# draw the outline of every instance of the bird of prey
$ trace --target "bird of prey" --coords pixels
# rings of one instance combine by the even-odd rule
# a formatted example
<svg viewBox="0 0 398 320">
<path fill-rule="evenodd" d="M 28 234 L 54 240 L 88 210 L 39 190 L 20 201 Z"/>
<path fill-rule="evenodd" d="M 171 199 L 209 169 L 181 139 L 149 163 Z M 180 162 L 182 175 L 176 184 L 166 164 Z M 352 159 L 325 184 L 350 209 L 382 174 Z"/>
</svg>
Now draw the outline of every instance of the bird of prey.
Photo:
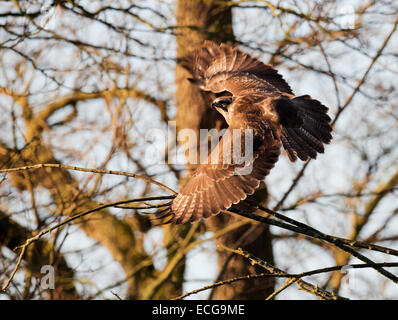
<svg viewBox="0 0 398 320">
<path fill-rule="evenodd" d="M 328 108 L 308 95 L 295 96 L 290 87 L 280 74 L 271 66 L 236 48 L 226 44 L 219 45 L 210 41 L 205 41 L 203 45 L 193 50 L 181 59 L 181 65 L 190 72 L 192 78 L 187 79 L 203 90 L 215 93 L 217 98 L 211 104 L 225 119 L 228 125 L 228 131 L 235 129 L 243 130 L 252 128 L 253 138 L 253 155 L 250 163 L 223 162 L 223 151 L 227 144 L 245 144 L 244 133 L 237 139 L 230 134 L 222 136 L 216 151 L 212 151 L 209 156 L 219 158 L 219 163 L 200 164 L 171 204 L 172 221 L 177 224 L 191 222 L 216 215 L 251 195 L 274 166 L 280 154 L 281 145 L 285 149 L 290 160 L 294 161 L 298 158 L 305 161 L 324 152 L 324 144 L 330 142 L 332 129 L 330 123 L 331 119 L 327 114 Z M 248 174 L 239 174 L 236 169 L 244 169 L 245 166 L 252 166 Z"/>
</svg>

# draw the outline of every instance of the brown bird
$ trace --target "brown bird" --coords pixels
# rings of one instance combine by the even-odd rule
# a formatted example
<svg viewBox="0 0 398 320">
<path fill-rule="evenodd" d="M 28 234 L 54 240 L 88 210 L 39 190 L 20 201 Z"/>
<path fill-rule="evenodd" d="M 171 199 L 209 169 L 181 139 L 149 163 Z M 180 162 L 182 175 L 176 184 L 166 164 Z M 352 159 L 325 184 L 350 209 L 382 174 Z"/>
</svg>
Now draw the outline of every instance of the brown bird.
<svg viewBox="0 0 398 320">
<path fill-rule="evenodd" d="M 217 96 L 211 106 L 223 115 L 229 127 L 216 148 L 210 153 L 208 164 L 201 164 L 194 172 L 188 182 L 171 203 L 172 222 L 177 223 L 192 222 L 215 215 L 253 194 L 261 182 L 274 166 L 279 156 L 282 144 L 292 162 L 299 158 L 304 161 L 316 157 L 318 153 L 324 153 L 324 144 L 332 141 L 330 119 L 327 113 L 328 108 L 308 95 L 295 96 L 290 87 L 283 78 L 275 69 L 238 49 L 225 44 L 218 45 L 206 40 L 203 45 L 181 59 L 181 65 L 191 73 L 192 77 L 188 79 L 205 91 L 216 92 Z M 232 154 L 225 162 L 225 155 L 235 150 L 233 146 L 238 145 L 243 151 L 246 143 L 247 129 L 251 129 L 253 134 L 252 145 L 253 151 L 251 160 L 241 163 L 236 162 Z M 232 135 L 234 129 L 240 130 L 241 135 Z"/>
</svg>

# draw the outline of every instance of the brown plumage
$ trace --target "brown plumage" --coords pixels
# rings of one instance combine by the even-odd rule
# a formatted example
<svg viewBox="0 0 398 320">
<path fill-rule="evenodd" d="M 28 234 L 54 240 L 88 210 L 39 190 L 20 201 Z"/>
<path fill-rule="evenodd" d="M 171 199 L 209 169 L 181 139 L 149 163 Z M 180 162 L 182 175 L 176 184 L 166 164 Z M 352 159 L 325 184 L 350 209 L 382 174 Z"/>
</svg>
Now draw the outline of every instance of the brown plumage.
<svg viewBox="0 0 398 320">
<path fill-rule="evenodd" d="M 324 152 L 324 144 L 330 142 L 332 129 L 326 107 L 316 100 L 307 95 L 295 97 L 290 87 L 279 73 L 269 65 L 263 63 L 257 59 L 237 49 L 225 44 L 218 45 L 206 40 L 202 46 L 194 50 L 180 60 L 181 65 L 191 73 L 192 77 L 188 79 L 205 91 L 210 91 L 219 95 L 212 104 L 224 117 L 229 126 L 227 134 L 223 136 L 218 146 L 209 156 L 208 164 L 201 164 L 192 175 L 190 179 L 171 204 L 172 222 L 177 223 L 192 222 L 215 215 L 237 203 L 253 193 L 278 160 L 281 144 L 293 162 L 298 158 L 305 161 Z M 253 157 L 249 162 L 241 163 L 225 162 L 223 150 L 230 145 L 240 144 L 243 151 L 246 129 L 251 129 L 253 133 Z M 232 133 L 234 129 L 241 130 L 241 137 L 236 138 Z M 217 163 L 211 163 L 211 159 L 218 159 Z M 250 170 L 239 172 L 249 166 Z M 232 152 L 230 147 L 226 152 Z"/>
</svg>

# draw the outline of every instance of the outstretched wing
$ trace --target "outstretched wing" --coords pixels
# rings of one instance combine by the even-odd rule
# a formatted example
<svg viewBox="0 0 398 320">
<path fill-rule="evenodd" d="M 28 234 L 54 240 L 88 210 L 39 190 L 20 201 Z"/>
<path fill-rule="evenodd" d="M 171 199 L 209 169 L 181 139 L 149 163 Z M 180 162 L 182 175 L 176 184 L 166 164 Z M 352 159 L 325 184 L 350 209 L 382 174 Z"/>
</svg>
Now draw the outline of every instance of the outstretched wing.
<svg viewBox="0 0 398 320">
<path fill-rule="evenodd" d="M 229 121 L 228 134 L 224 135 L 215 151 L 210 155 L 208 164 L 201 164 L 193 174 L 188 182 L 171 204 L 172 222 L 177 223 L 192 222 L 215 215 L 237 203 L 253 193 L 260 183 L 274 166 L 279 157 L 281 143 L 287 151 L 291 160 L 315 158 L 317 154 L 324 151 L 323 143 L 329 143 L 331 139 L 331 128 L 327 108 L 318 101 L 306 96 L 294 97 L 291 88 L 276 70 L 253 57 L 235 48 L 224 44 L 218 45 L 207 40 L 200 48 L 194 50 L 179 61 L 191 73 L 195 80 L 203 89 L 218 92 L 228 89 L 234 96 L 235 102 L 228 107 L 228 116 L 232 117 Z M 233 158 L 235 145 L 244 146 L 245 135 L 242 131 L 240 139 L 235 139 L 233 129 L 254 128 L 253 154 L 249 161 L 243 163 L 231 161 L 224 161 L 226 154 Z M 212 163 L 210 159 L 218 159 L 218 163 Z"/>
<path fill-rule="evenodd" d="M 204 79 L 209 79 L 221 73 L 229 72 L 230 73 L 246 73 L 257 77 L 267 82 L 282 92 L 293 94 L 291 88 L 279 73 L 269 65 L 264 63 L 248 54 L 241 51 L 235 47 L 230 46 L 226 44 L 217 45 L 216 43 L 209 41 L 205 41 L 202 46 L 193 50 L 180 60 L 182 66 L 188 70 L 196 80 L 200 81 Z"/>
<path fill-rule="evenodd" d="M 258 135 L 254 132 L 253 148 L 254 152 L 247 162 L 241 163 L 235 161 L 232 152 L 234 152 L 234 145 L 239 144 L 242 151 L 245 150 L 246 135 L 244 130 L 240 131 L 241 134 L 234 134 L 233 129 L 229 128 L 227 132 L 222 137 L 217 147 L 213 150 L 208 159 L 208 164 L 203 164 L 199 166 L 193 174 L 188 182 L 173 201 L 171 207 L 173 215 L 172 221 L 175 223 L 181 223 L 192 222 L 215 215 L 244 199 L 249 195 L 253 193 L 260 183 L 274 166 L 279 157 L 281 144 L 278 140 L 273 139 L 272 134 Z M 218 159 L 218 163 L 211 163 L 212 159 Z M 226 157 L 229 161 L 225 162 Z"/>
</svg>

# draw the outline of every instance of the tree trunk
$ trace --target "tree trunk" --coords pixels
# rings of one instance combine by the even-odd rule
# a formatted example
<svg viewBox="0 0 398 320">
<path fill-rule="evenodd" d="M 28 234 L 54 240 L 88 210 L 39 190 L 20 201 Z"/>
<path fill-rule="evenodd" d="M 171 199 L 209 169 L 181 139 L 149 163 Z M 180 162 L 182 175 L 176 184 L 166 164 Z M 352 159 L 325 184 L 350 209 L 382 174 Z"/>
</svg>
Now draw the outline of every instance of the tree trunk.
<svg viewBox="0 0 398 320">
<path fill-rule="evenodd" d="M 181 57 L 207 39 L 219 42 L 233 41 L 232 18 L 231 8 L 220 3 L 214 4 L 208 1 L 188 0 L 178 0 L 177 23 L 181 28 L 177 38 L 177 56 Z M 177 89 L 176 98 L 178 110 L 177 115 L 177 130 L 189 128 L 194 130 L 199 138 L 199 129 L 222 128 L 226 126 L 224 119 L 213 109 L 208 109 L 212 96 L 200 90 L 185 79 L 189 77 L 189 73 L 177 64 L 176 71 L 176 81 Z M 251 232 L 253 225 L 249 224 L 230 232 L 217 240 L 217 243 L 230 247 L 238 246 L 271 263 L 273 262 L 272 245 L 268 227 L 256 227 L 255 232 Z M 214 299 L 263 299 L 273 291 L 274 284 L 273 280 L 263 279 L 243 281 L 219 288 L 215 291 Z M 228 259 L 228 254 L 220 251 L 219 258 L 220 278 L 226 279 L 238 276 L 263 272 L 265 270 L 258 270 L 251 266 L 249 262 L 241 257 L 235 257 Z M 219 214 L 218 216 L 208 219 L 206 224 L 210 230 L 217 231 L 236 221 L 235 217 Z M 257 197 L 262 197 L 261 202 L 264 202 L 267 196 L 264 187 Z M 189 163 L 187 169 L 189 173 L 196 167 Z M 182 178 L 179 186 L 185 185 L 186 179 Z M 243 243 L 238 243 L 242 236 L 246 237 Z M 247 232 L 249 236 L 244 236 Z"/>
</svg>

